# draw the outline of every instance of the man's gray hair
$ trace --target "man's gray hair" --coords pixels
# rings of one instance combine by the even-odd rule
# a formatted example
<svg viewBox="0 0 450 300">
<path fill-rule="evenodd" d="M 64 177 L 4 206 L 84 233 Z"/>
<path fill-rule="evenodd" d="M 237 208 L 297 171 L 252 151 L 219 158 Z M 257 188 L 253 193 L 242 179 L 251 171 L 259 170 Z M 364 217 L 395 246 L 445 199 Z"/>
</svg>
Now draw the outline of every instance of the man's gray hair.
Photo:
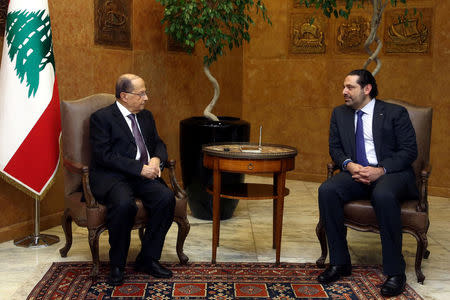
<svg viewBox="0 0 450 300">
<path fill-rule="evenodd" d="M 141 77 L 138 76 L 133 74 L 122 74 L 118 79 L 116 83 L 115 90 L 115 97 L 120 100 L 120 93 L 123 92 L 132 92 L 132 91 L 134 87 L 132 83 L 132 79 L 133 80 Z"/>
</svg>

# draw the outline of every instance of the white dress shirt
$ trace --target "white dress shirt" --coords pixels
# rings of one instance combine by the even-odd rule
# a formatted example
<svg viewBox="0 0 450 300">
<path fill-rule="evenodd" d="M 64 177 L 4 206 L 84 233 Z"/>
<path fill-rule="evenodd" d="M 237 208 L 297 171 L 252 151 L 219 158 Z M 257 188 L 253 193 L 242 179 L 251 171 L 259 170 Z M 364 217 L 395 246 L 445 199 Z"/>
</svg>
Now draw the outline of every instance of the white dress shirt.
<svg viewBox="0 0 450 300">
<path fill-rule="evenodd" d="M 365 147 L 366 156 L 368 161 L 370 165 L 378 165 L 378 161 L 376 155 L 373 138 L 372 128 L 373 124 L 373 118 L 375 102 L 375 98 L 374 98 L 361 109 L 364 113 L 362 116 Z M 356 132 L 357 116 L 357 111 L 355 111 L 354 118 L 355 130 Z"/>
</svg>

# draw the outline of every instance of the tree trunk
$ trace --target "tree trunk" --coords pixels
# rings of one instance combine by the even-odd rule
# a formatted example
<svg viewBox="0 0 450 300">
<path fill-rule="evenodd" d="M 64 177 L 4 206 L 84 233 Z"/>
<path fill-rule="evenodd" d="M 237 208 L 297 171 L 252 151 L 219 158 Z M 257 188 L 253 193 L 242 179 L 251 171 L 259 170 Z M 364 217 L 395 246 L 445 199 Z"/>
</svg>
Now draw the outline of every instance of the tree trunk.
<svg viewBox="0 0 450 300">
<path fill-rule="evenodd" d="M 214 95 L 211 101 L 205 109 L 204 112 L 204 116 L 211 120 L 215 121 L 219 121 L 219 119 L 213 114 L 211 112 L 217 101 L 219 97 L 220 93 L 220 89 L 219 85 L 217 81 L 211 74 L 208 65 L 204 64 L 204 71 L 206 75 L 212 84 L 214 88 Z"/>
<path fill-rule="evenodd" d="M 372 74 L 375 76 L 381 68 L 381 61 L 378 57 L 378 55 L 381 50 L 383 45 L 381 39 L 377 36 L 377 31 L 381 22 L 383 12 L 385 8 L 388 4 L 390 0 L 386 0 L 383 4 L 382 0 L 372 0 L 373 10 L 372 18 L 371 23 L 371 30 L 369 35 L 365 43 L 364 47 L 369 56 L 363 67 L 365 70 L 371 62 L 375 60 L 376 66 Z M 370 50 L 370 45 L 374 42 L 378 43 L 375 51 Z"/>
</svg>

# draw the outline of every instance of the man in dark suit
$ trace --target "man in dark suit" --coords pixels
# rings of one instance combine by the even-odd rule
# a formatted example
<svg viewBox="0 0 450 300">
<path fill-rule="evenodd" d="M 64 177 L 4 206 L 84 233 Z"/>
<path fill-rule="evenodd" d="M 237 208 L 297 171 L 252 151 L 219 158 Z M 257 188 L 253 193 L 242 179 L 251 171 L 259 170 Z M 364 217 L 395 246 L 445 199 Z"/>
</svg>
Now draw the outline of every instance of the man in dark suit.
<svg viewBox="0 0 450 300">
<path fill-rule="evenodd" d="M 402 293 L 406 284 L 405 263 L 402 253 L 402 236 L 400 212 L 400 202 L 407 197 L 419 197 L 415 181 L 415 176 L 411 165 L 417 156 L 417 148 L 415 132 L 405 108 L 374 99 L 378 93 L 376 81 L 370 72 L 363 70 L 356 70 L 349 73 L 344 82 L 343 93 L 345 104 L 337 107 L 333 111 L 330 124 L 329 151 L 334 162 L 341 168 L 340 172 L 319 186 L 319 205 L 320 213 L 324 221 L 330 253 L 330 266 L 318 276 L 319 283 L 329 283 L 351 274 L 351 262 L 346 239 L 346 230 L 344 226 L 343 207 L 346 202 L 362 197 L 370 197 L 380 226 L 383 262 L 383 272 L 388 276 L 381 288 L 381 293 L 385 296 L 393 296 Z"/>
<path fill-rule="evenodd" d="M 116 84 L 116 102 L 93 113 L 90 119 L 90 139 L 92 151 L 92 158 L 90 168 L 90 184 L 94 196 L 107 207 L 107 226 L 109 233 L 110 252 L 109 250 L 111 269 L 109 282 L 113 285 L 121 285 L 123 281 L 123 274 L 130 243 L 131 232 L 137 210 L 135 197 L 139 197 L 150 216 L 142 242 L 142 248 L 136 259 L 136 266 L 138 270 L 145 272 L 155 277 L 170 278 L 173 273 L 159 263 L 166 234 L 172 223 L 174 214 L 175 200 L 173 192 L 169 189 L 160 177 L 162 165 L 168 158 L 165 145 L 158 135 L 152 113 L 144 108 L 148 99 L 144 79 L 132 74 L 124 74 L 119 77 Z"/>
</svg>

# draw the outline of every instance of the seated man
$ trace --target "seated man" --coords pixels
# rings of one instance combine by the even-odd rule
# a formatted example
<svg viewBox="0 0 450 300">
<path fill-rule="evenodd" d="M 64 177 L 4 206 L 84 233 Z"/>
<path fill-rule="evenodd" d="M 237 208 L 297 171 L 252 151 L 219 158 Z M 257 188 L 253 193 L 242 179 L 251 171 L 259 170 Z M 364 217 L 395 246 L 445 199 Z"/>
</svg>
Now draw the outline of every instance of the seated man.
<svg viewBox="0 0 450 300">
<path fill-rule="evenodd" d="M 129 249 L 131 233 L 137 209 L 135 197 L 140 198 L 150 217 L 145 232 L 142 242 L 142 248 L 136 259 L 136 266 L 139 270 L 147 273 L 155 277 L 171 278 L 172 272 L 158 263 L 160 258 L 166 234 L 172 223 L 174 215 L 175 200 L 173 192 L 169 189 L 160 177 L 161 171 L 161 162 L 167 161 L 167 153 L 165 145 L 158 135 L 153 116 L 151 112 L 144 109 L 145 104 L 148 99 L 144 80 L 136 75 L 124 74 L 119 77 L 116 84 L 116 102 L 93 113 L 90 119 L 90 139 L 92 151 L 92 160 L 90 166 L 90 183 L 93 194 L 99 201 L 107 207 L 107 228 L 109 232 L 110 249 L 109 253 L 111 269 L 109 283 L 113 285 L 121 285 L 123 281 L 123 274 Z"/>
<path fill-rule="evenodd" d="M 388 276 L 381 288 L 381 294 L 385 296 L 394 296 L 403 292 L 406 283 L 405 262 L 402 253 L 402 231 L 400 213 L 400 202 L 407 197 L 419 198 L 412 165 L 417 156 L 417 148 L 415 132 L 405 108 L 375 99 L 378 93 L 376 81 L 370 72 L 363 70 L 356 70 L 349 73 L 344 82 L 343 93 L 345 104 L 337 107 L 333 111 L 330 124 L 329 151 L 334 162 L 342 168 L 340 172 L 319 186 L 319 209 L 325 226 L 330 254 L 330 265 L 318 278 L 319 283 L 329 283 L 351 274 L 351 262 L 346 237 L 344 222 L 343 206 L 346 202 L 364 197 L 369 197 L 374 208 L 380 229 L 383 263 L 383 272 Z"/>
</svg>

